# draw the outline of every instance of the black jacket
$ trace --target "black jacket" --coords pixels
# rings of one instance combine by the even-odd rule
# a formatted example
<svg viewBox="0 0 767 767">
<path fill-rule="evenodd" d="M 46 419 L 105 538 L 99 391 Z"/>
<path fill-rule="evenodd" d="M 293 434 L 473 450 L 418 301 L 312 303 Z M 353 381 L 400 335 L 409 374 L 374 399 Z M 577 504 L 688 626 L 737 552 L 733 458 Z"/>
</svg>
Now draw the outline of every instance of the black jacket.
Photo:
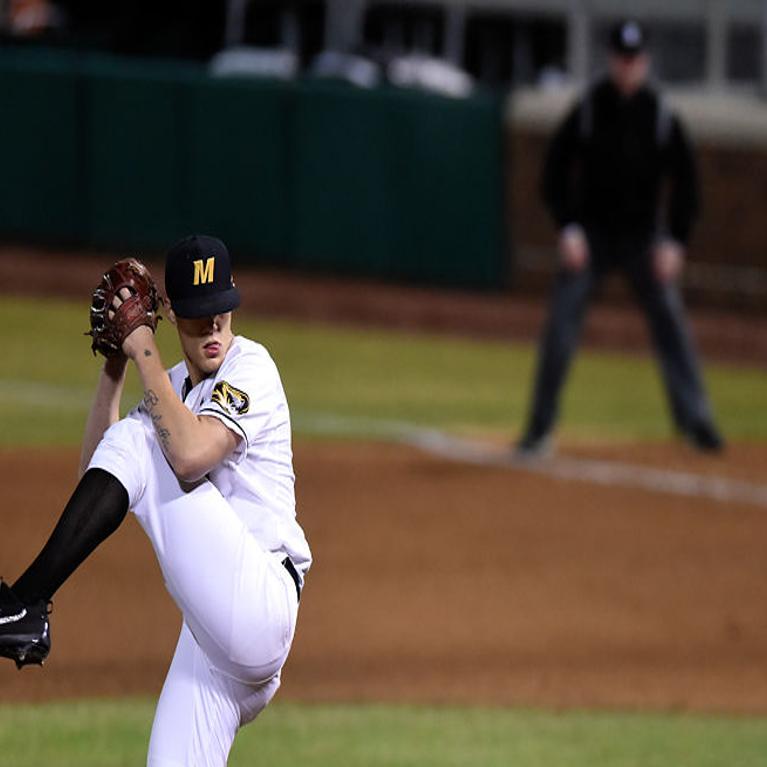
<svg viewBox="0 0 767 767">
<path fill-rule="evenodd" d="M 552 137 L 544 167 L 542 184 L 544 200 L 559 227 L 574 223 L 608 232 L 642 235 L 666 234 L 683 243 L 687 243 L 699 206 L 699 193 L 695 162 L 688 139 L 680 122 L 667 108 L 652 88 L 645 87 L 629 98 L 623 97 L 608 78 L 593 86 L 570 112 Z"/>
</svg>

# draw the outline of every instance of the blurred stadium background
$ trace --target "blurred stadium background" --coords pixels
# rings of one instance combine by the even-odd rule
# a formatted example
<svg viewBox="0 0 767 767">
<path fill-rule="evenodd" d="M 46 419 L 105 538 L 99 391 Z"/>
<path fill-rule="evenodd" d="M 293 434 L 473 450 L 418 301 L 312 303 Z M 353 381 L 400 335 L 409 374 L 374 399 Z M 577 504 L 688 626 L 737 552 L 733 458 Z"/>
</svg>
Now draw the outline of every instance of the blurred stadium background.
<svg viewBox="0 0 767 767">
<path fill-rule="evenodd" d="M 6 0 L 0 5 L 4 44 L 0 52 L 0 81 L 13 118 L 0 126 L 5 181 L 0 202 L 0 235 L 7 239 L 103 248 L 162 248 L 181 231 L 215 230 L 254 264 L 495 290 L 513 288 L 523 294 L 540 288 L 552 267 L 552 233 L 537 196 L 538 175 L 546 134 L 580 86 L 603 67 L 603 36 L 618 15 L 636 12 L 650 27 L 656 74 L 691 128 L 700 152 L 705 212 L 694 243 L 687 285 L 690 301 L 758 311 L 767 292 L 767 227 L 764 222 L 767 126 L 766 9 L 763 0 L 687 0 L 673 3 L 596 0 L 447 0 L 443 2 L 275 1 L 97 3 L 86 0 Z"/>
<path fill-rule="evenodd" d="M 767 446 L 767 0 L 504 0 L 298 1 L 0 0 L 0 168 L 0 320 L 9 332 L 0 379 L 0 466 L 8 480 L 0 534 L 0 574 L 14 574 L 34 552 L 68 495 L 96 366 L 82 340 L 89 290 L 100 269 L 127 252 L 154 261 L 180 235 L 199 230 L 222 236 L 236 256 L 244 299 L 240 328 L 269 345 L 283 374 L 294 418 L 299 503 L 317 557 L 281 699 L 240 739 L 231 764 L 409 766 L 638 767 L 761 765 L 767 752 L 767 571 L 764 564 Z M 613 20 L 629 13 L 649 26 L 656 77 L 686 121 L 699 152 L 704 208 L 683 280 L 714 403 L 731 446 L 723 458 L 692 455 L 672 440 L 644 332 L 621 284 L 609 283 L 566 394 L 563 440 L 569 457 L 556 475 L 516 469 L 502 459 L 523 417 L 546 290 L 555 264 L 553 232 L 538 197 L 538 176 L 548 134 L 575 95 L 604 65 L 601 45 Z M 41 674 L 0 667 L 0 767 L 48 764 L 105 767 L 140 763 L 156 694 L 177 634 L 177 622 L 144 539 L 131 521 L 57 596 L 54 656 Z M 96 604 L 107 641 L 82 631 Z M 163 355 L 175 355 L 173 335 L 161 325 Z M 154 630 L 126 636 L 129 616 Z M 601 709 L 649 709 L 657 714 L 604 713 Z M 133 378 L 128 399 L 141 396 Z"/>
</svg>

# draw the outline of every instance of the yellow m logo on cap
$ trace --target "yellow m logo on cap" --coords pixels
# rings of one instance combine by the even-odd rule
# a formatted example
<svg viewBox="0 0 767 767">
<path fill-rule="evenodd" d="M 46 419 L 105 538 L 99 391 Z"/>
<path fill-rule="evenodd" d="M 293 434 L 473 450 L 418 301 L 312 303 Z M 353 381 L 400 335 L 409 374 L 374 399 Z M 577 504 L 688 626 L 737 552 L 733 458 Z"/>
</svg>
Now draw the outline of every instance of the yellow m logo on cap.
<svg viewBox="0 0 767 767">
<path fill-rule="evenodd" d="M 202 259 L 193 261 L 194 267 L 194 273 L 193 284 L 196 285 L 212 283 L 214 278 L 214 268 L 215 258 L 210 256 L 204 263 Z"/>
</svg>

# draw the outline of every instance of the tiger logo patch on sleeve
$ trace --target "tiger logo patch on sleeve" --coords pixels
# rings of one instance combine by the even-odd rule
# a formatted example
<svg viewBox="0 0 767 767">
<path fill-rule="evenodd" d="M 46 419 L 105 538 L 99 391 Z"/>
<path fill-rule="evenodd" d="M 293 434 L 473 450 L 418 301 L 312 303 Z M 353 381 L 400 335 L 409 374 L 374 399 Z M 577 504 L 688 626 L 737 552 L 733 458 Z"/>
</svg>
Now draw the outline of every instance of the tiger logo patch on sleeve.
<svg viewBox="0 0 767 767">
<path fill-rule="evenodd" d="M 248 412 L 250 403 L 249 396 L 244 392 L 238 389 L 225 381 L 219 381 L 215 385 L 211 395 L 211 400 L 219 405 L 224 409 L 234 415 L 243 415 Z"/>
</svg>

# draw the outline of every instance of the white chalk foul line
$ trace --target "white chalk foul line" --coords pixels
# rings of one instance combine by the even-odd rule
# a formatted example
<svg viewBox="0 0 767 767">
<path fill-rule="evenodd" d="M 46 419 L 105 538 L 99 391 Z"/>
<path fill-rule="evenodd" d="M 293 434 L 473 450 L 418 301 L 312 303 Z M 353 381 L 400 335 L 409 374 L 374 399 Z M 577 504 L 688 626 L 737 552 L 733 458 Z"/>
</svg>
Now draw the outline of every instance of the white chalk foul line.
<svg viewBox="0 0 767 767">
<path fill-rule="evenodd" d="M 438 430 L 417 427 L 407 423 L 364 418 L 360 419 L 325 415 L 315 415 L 300 419 L 301 428 L 319 433 L 350 434 L 365 434 L 410 445 L 433 455 L 458 462 L 490 467 L 510 468 L 570 481 L 579 481 L 611 487 L 620 487 L 728 503 L 739 503 L 767 507 L 767 485 L 729 479 L 605 460 L 559 457 L 531 460 L 521 460 L 515 457 L 510 447 L 503 448 L 446 434 Z"/>
<path fill-rule="evenodd" d="M 430 434 L 408 442 L 443 457 L 486 466 L 508 467 L 566 480 L 588 482 L 605 486 L 630 488 L 729 503 L 743 503 L 767 507 L 767 486 L 759 484 L 713 476 L 705 476 L 691 473 L 597 459 L 555 457 L 532 460 L 521 460 L 514 457 L 511 451 L 502 451 L 442 434 Z"/>
</svg>

